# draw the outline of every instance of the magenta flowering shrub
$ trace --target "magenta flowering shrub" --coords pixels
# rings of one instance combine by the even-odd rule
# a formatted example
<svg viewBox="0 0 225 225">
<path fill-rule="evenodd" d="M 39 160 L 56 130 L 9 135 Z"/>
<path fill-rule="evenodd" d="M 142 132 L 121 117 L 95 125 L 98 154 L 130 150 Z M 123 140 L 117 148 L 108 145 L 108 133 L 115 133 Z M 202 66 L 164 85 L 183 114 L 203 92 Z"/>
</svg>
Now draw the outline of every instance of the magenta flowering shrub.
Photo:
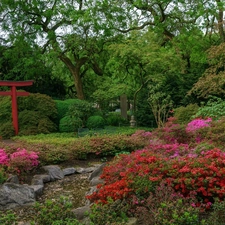
<svg viewBox="0 0 225 225">
<path fill-rule="evenodd" d="M 28 171 L 37 166 L 38 166 L 39 163 L 38 158 L 38 154 L 35 152 L 29 152 L 25 149 L 17 149 L 17 151 L 11 154 L 10 154 L 9 158 L 10 158 L 9 164 L 10 162 L 10 167 L 12 167 L 24 170 L 24 171 Z"/>
<path fill-rule="evenodd" d="M 188 132 L 195 132 L 195 131 L 205 127 L 209 127 L 211 122 L 212 122 L 212 119 L 211 118 L 203 119 L 198 118 L 193 120 L 187 125 L 186 130 Z"/>
<path fill-rule="evenodd" d="M 193 135 L 186 132 L 185 127 L 185 125 L 181 125 L 177 123 L 177 119 L 174 117 L 169 117 L 168 120 L 163 128 L 156 129 L 156 130 L 151 133 L 153 133 L 152 136 L 157 137 L 161 142 L 168 143 L 189 143 L 193 137 Z"/>
<path fill-rule="evenodd" d="M 38 166 L 39 165 L 38 154 L 37 152 L 27 151 L 26 149 L 22 149 L 18 148 L 17 151 L 10 154 L 7 154 L 4 149 L 0 149 L 0 166 L 6 166 L 6 169 L 11 172 L 15 172 L 19 174 L 30 170 Z"/>
<path fill-rule="evenodd" d="M 0 165 L 7 165 L 9 161 L 8 154 L 3 150 L 5 149 L 0 149 Z"/>
</svg>

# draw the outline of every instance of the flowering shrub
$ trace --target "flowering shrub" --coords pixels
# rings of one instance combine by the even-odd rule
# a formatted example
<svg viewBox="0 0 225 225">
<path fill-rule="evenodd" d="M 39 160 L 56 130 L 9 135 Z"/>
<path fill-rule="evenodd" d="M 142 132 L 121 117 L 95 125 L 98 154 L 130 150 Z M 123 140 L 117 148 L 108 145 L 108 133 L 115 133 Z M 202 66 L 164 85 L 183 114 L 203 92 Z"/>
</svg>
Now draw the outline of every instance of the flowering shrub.
<svg viewBox="0 0 225 225">
<path fill-rule="evenodd" d="M 29 152 L 25 149 L 22 149 L 18 148 L 17 151 L 10 154 L 7 154 L 4 149 L 0 149 L 0 165 L 8 167 L 7 168 L 7 170 L 19 173 L 28 171 L 37 166 L 38 166 L 39 163 L 38 158 L 38 153 L 34 152 Z"/>
<path fill-rule="evenodd" d="M 181 125 L 177 123 L 177 119 L 174 117 L 170 117 L 166 123 L 165 124 L 163 128 L 157 129 L 153 132 L 153 136 L 158 138 L 161 142 L 168 143 L 188 143 L 190 142 L 193 135 L 186 132 L 185 127 L 184 125 Z"/>
<path fill-rule="evenodd" d="M 7 165 L 9 160 L 8 155 L 4 150 L 5 149 L 0 149 L 0 165 Z"/>
<path fill-rule="evenodd" d="M 188 132 L 195 132 L 195 131 L 205 127 L 209 127 L 211 122 L 212 122 L 212 119 L 210 118 L 206 119 L 202 119 L 198 118 L 193 120 L 187 125 L 186 130 Z"/>
<path fill-rule="evenodd" d="M 117 158 L 106 167 L 101 177 L 105 180 L 105 185 L 98 186 L 98 191 L 87 197 L 93 201 L 107 202 L 107 197 L 110 196 L 113 200 L 129 197 L 134 194 L 140 198 L 142 197 L 146 198 L 162 180 L 172 185 L 175 191 L 180 193 L 184 196 L 189 196 L 192 191 L 196 191 L 196 196 L 200 202 L 208 203 L 207 207 L 211 206 L 209 202 L 213 202 L 215 197 L 217 197 L 222 200 L 225 196 L 225 153 L 220 150 L 215 148 L 208 151 L 203 151 L 200 155 L 192 157 L 188 155 L 172 158 L 166 156 L 159 153 L 157 154 L 147 149 L 141 150 L 134 152 L 129 155 L 122 155 Z"/>
</svg>

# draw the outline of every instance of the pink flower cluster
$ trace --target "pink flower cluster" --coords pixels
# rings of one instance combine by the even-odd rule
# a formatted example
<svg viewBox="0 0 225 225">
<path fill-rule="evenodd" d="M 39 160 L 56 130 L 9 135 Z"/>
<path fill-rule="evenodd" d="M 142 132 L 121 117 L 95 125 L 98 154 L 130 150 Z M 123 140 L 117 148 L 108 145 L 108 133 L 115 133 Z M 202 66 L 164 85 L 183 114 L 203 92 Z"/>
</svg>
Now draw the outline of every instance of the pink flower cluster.
<svg viewBox="0 0 225 225">
<path fill-rule="evenodd" d="M 9 161 L 8 154 L 3 150 L 5 149 L 0 149 L 0 165 L 7 165 Z"/>
<path fill-rule="evenodd" d="M 0 165 L 7 166 L 10 170 L 19 171 L 26 171 L 30 170 L 34 167 L 38 166 L 39 163 L 38 158 L 38 153 L 34 152 L 30 152 L 25 149 L 22 149 L 18 148 L 16 152 L 9 154 L 6 153 L 4 149 L 0 149 Z"/>
<path fill-rule="evenodd" d="M 30 165 L 34 167 L 38 165 L 39 163 L 38 158 L 38 154 L 35 152 L 29 152 L 25 149 L 17 149 L 17 151 L 11 154 L 10 155 L 10 161 L 12 161 L 16 159 L 16 160 L 20 159 L 19 160 L 28 162 Z"/>
<path fill-rule="evenodd" d="M 189 122 L 186 128 L 186 131 L 189 132 L 193 132 L 197 130 L 205 127 L 209 127 L 210 126 L 210 122 L 212 122 L 212 119 L 211 118 L 205 119 L 198 119 L 200 118 L 192 120 L 190 123 Z"/>
</svg>

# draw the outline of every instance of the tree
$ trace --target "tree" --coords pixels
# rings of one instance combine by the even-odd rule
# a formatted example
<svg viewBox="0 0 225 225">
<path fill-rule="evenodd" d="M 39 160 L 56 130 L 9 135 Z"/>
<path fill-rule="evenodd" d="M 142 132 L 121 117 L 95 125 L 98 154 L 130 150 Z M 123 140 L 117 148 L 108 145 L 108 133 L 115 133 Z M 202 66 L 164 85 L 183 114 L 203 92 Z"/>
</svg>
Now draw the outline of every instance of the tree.
<svg viewBox="0 0 225 225">
<path fill-rule="evenodd" d="M 158 38 L 157 34 L 149 30 L 150 31 L 145 32 L 139 31 L 135 31 L 131 32 L 130 36 L 120 43 L 116 44 L 113 44 L 110 46 L 112 59 L 109 62 L 109 66 L 114 74 L 115 77 L 120 77 L 120 80 L 130 85 L 133 91 L 134 106 L 134 110 L 136 110 L 136 101 L 138 93 L 145 87 L 150 83 L 157 77 L 159 80 L 171 73 L 179 73 L 182 69 L 185 64 L 179 55 L 177 55 L 175 51 L 172 47 L 166 46 L 161 46 L 161 42 Z"/>
<path fill-rule="evenodd" d="M 189 92 L 189 94 L 192 94 L 200 98 L 205 99 L 206 99 L 211 95 L 224 98 L 225 96 L 225 42 L 224 42 L 217 46 L 212 46 L 208 51 L 208 60 L 209 66 L 205 71 L 202 77 L 195 83 L 193 87 Z"/>
<path fill-rule="evenodd" d="M 29 87 L 22 87 L 27 91 L 35 93 L 40 92 L 38 93 L 46 94 L 53 97 L 60 97 L 66 94 L 65 86 L 65 82 L 52 74 L 52 66 L 46 64 L 46 56 L 41 53 L 41 49 L 37 46 L 30 46 L 30 44 L 22 40 L 19 40 L 14 42 L 13 46 L 0 46 L 0 80 L 13 80 L 17 81 L 30 80 L 34 80 L 34 84 Z"/>
<path fill-rule="evenodd" d="M 85 74 L 90 68 L 98 75 L 104 74 L 98 64 L 98 55 L 102 52 L 104 43 L 104 34 L 99 27 L 97 23 L 98 19 L 97 16 L 98 12 L 94 10 L 94 6 L 92 1 L 87 1 L 79 0 L 75 1 L 71 0 L 52 0 L 48 1 L 42 0 L 32 0 L 26 1 L 20 0 L 16 1 L 8 0 L 4 0 L 0 2 L 1 18 L 4 17 L 4 21 L 1 21 L 4 29 L 8 35 L 12 44 L 18 35 L 22 33 L 24 40 L 26 40 L 30 43 L 38 43 L 42 48 L 43 52 L 49 53 L 53 52 L 55 57 L 61 60 L 66 66 L 70 72 L 74 80 L 75 88 L 77 93 L 77 97 L 81 99 L 85 98 L 83 90 L 83 86 L 82 79 Z"/>
</svg>

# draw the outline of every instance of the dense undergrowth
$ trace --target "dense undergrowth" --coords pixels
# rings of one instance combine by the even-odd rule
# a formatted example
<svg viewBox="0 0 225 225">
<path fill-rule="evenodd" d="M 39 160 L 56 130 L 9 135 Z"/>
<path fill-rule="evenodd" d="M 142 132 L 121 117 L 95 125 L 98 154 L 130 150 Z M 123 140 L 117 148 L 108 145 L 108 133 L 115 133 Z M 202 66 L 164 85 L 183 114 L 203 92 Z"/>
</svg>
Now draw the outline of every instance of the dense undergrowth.
<svg viewBox="0 0 225 225">
<path fill-rule="evenodd" d="M 92 212 L 89 216 L 91 220 L 91 224 L 125 224 L 129 217 L 137 217 L 140 224 L 149 225 L 218 225 L 225 224 L 225 218 L 224 214 L 225 206 L 225 151 L 224 147 L 225 121 L 224 117 L 215 121 L 210 118 L 204 119 L 195 119 L 186 125 L 182 125 L 178 124 L 175 118 L 170 118 L 164 127 L 153 131 L 137 130 L 135 133 L 111 135 L 108 134 L 78 138 L 70 137 L 64 141 L 58 142 L 54 139 L 48 142 L 43 138 L 38 139 L 38 137 L 31 139 L 17 139 L 18 144 L 22 145 L 29 151 L 39 152 L 39 159 L 41 164 L 54 162 L 57 163 L 77 158 L 86 158 L 89 156 L 95 156 L 116 155 L 114 159 L 105 166 L 102 176 L 105 182 L 103 185 L 98 185 L 97 191 L 86 197 L 93 203 Z M 3 146 L 6 153 L 12 155 L 17 145 L 13 147 Z M 57 224 L 80 224 L 70 218 L 69 222 L 59 223 Z M 48 211 L 47 206 L 41 206 Z"/>
</svg>

